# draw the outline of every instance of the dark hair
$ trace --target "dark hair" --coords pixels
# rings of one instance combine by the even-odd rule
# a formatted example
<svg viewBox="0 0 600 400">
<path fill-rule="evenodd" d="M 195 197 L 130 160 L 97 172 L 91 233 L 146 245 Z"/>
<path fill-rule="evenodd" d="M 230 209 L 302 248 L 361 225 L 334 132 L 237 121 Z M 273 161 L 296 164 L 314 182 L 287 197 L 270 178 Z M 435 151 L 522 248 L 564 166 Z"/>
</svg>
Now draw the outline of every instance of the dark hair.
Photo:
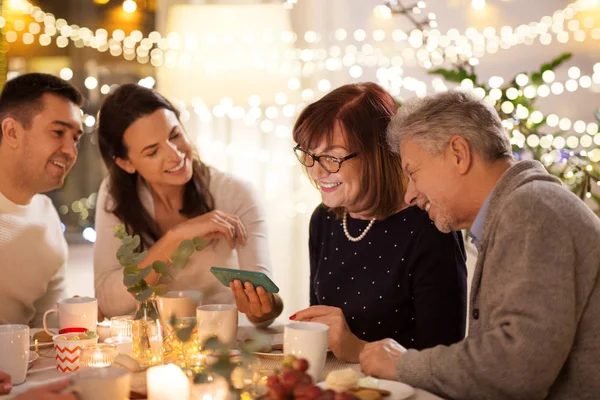
<svg viewBox="0 0 600 400">
<path fill-rule="evenodd" d="M 43 110 L 43 102 L 41 98 L 45 94 L 52 94 L 65 98 L 81 108 L 83 100 L 81 93 L 73 86 L 66 81 L 58 77 L 52 75 L 40 73 L 28 73 L 17 77 L 6 82 L 0 94 L 0 132 L 1 134 L 1 121 L 8 117 L 16 119 L 24 128 L 29 129 L 33 118 Z M 0 140 L 1 142 L 2 136 L 0 133 Z"/>
<path fill-rule="evenodd" d="M 293 139 L 304 149 L 310 149 L 319 144 L 324 138 L 331 144 L 336 123 L 340 123 L 345 132 L 350 152 L 357 152 L 362 161 L 361 192 L 365 197 L 365 211 L 369 211 L 373 217 L 386 218 L 397 212 L 403 201 L 405 186 L 400 157 L 387 145 L 386 136 L 387 125 L 399 107 L 392 96 L 376 83 L 360 83 L 341 86 L 305 108 L 298 117 L 293 129 Z M 346 210 L 342 208 L 332 209 L 340 217 Z"/>
<path fill-rule="evenodd" d="M 158 226 L 143 206 L 137 192 L 138 172 L 131 174 L 121 169 L 115 162 L 116 157 L 127 159 L 127 151 L 123 139 L 125 131 L 137 120 L 151 114 L 160 109 L 171 110 L 179 120 L 180 113 L 167 99 L 155 91 L 136 84 L 126 84 L 121 86 L 108 96 L 103 103 L 100 110 L 98 120 L 98 136 L 100 152 L 109 172 L 110 178 L 109 192 L 112 198 L 112 205 L 111 209 L 106 204 L 106 210 L 117 216 L 125 225 L 128 233 L 140 235 L 143 248 L 149 248 L 151 241 L 157 241 L 160 237 Z M 208 189 L 210 178 L 209 168 L 201 162 L 195 151 L 192 163 L 193 172 L 192 179 L 185 184 L 182 209 L 178 211 L 186 217 L 191 218 L 211 211 L 214 206 L 212 196 Z"/>
</svg>

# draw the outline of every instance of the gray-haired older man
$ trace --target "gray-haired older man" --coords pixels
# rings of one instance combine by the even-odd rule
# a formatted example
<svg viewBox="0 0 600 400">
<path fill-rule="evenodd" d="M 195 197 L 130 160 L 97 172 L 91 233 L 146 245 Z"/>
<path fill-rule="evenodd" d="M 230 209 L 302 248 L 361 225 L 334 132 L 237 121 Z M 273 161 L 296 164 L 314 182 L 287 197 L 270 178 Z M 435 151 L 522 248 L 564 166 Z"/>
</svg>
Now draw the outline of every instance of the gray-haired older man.
<svg viewBox="0 0 600 400">
<path fill-rule="evenodd" d="M 405 200 L 428 211 L 430 217 L 441 231 L 469 228 L 479 253 L 470 296 L 470 324 L 468 338 L 452 346 L 439 346 L 422 351 L 406 350 L 390 339 L 368 344 L 361 354 L 361 367 L 366 374 L 402 381 L 452 399 L 600 399 L 600 221 L 577 197 L 561 186 L 559 181 L 548 174 L 540 163 L 533 161 L 516 162 L 512 156 L 510 143 L 496 112 L 487 104 L 461 92 L 449 92 L 418 100 L 402 106 L 388 128 L 388 138 L 391 145 L 400 152 L 405 173 L 410 178 Z"/>
</svg>

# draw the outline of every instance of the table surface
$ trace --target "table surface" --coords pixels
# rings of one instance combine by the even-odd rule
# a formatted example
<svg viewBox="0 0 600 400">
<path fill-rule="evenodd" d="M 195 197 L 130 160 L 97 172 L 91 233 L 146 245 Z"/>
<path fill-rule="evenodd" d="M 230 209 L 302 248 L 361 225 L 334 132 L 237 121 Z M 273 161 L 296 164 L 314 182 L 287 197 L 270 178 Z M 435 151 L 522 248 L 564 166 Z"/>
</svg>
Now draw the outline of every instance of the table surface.
<svg viewBox="0 0 600 400">
<path fill-rule="evenodd" d="M 0 396 L 0 399 L 9 399 L 30 389 L 38 386 L 47 384 L 65 378 L 68 374 L 62 373 L 56 369 L 56 362 L 54 356 L 54 351 L 52 346 L 42 347 L 38 348 L 39 359 L 33 363 L 33 365 L 28 372 L 26 380 L 23 384 L 14 386 L 10 395 L 4 396 Z M 348 368 L 352 368 L 360 372 L 360 364 L 347 363 L 339 360 L 332 355 L 329 355 L 322 375 L 323 381 L 325 376 L 331 371 Z M 283 325 L 276 325 L 270 328 L 259 330 L 263 333 L 270 336 L 272 343 L 283 343 Z M 240 325 L 238 331 L 238 340 L 245 340 L 253 336 L 257 331 L 256 327 L 251 326 L 244 321 L 240 321 Z M 261 369 L 269 370 L 278 368 L 280 364 L 280 357 L 258 357 L 261 364 Z M 419 389 L 415 389 L 415 395 L 410 399 L 415 400 L 440 400 L 441 398 L 428 392 Z"/>
</svg>

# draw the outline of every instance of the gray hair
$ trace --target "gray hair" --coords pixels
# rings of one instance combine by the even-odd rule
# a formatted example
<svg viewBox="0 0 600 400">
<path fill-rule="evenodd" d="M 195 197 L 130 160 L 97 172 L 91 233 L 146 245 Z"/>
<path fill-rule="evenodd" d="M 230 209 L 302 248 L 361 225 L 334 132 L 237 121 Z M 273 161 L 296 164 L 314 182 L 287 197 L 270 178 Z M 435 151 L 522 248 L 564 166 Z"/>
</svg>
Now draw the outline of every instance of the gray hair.
<svg viewBox="0 0 600 400">
<path fill-rule="evenodd" d="M 512 150 L 509 137 L 503 127 L 499 116 L 495 109 L 485 102 L 476 98 L 472 95 L 461 91 L 451 91 L 412 100 L 402 104 L 396 114 L 392 119 L 387 128 L 387 137 L 388 143 L 394 152 L 399 152 L 401 142 L 406 139 L 411 139 L 419 143 L 429 153 L 433 155 L 439 155 L 445 150 L 452 136 L 458 135 L 466 139 L 473 151 L 477 153 L 485 160 L 490 162 L 503 158 L 513 158 Z"/>
</svg>

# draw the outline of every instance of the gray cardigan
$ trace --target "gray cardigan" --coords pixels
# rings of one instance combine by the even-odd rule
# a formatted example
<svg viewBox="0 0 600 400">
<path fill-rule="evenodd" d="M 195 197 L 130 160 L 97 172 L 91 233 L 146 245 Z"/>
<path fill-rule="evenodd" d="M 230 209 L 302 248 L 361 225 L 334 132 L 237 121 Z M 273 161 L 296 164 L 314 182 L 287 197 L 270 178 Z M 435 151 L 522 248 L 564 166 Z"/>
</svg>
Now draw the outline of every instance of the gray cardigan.
<svg viewBox="0 0 600 400">
<path fill-rule="evenodd" d="M 439 346 L 421 351 L 410 350 L 401 357 L 397 365 L 398 380 L 452 399 L 600 399 L 600 221 L 581 200 L 564 188 L 535 161 L 523 161 L 515 164 L 502 176 L 492 193 L 485 221 L 481 249 L 474 274 L 470 298 L 470 319 L 469 336 L 461 342 L 450 346 Z"/>
</svg>

